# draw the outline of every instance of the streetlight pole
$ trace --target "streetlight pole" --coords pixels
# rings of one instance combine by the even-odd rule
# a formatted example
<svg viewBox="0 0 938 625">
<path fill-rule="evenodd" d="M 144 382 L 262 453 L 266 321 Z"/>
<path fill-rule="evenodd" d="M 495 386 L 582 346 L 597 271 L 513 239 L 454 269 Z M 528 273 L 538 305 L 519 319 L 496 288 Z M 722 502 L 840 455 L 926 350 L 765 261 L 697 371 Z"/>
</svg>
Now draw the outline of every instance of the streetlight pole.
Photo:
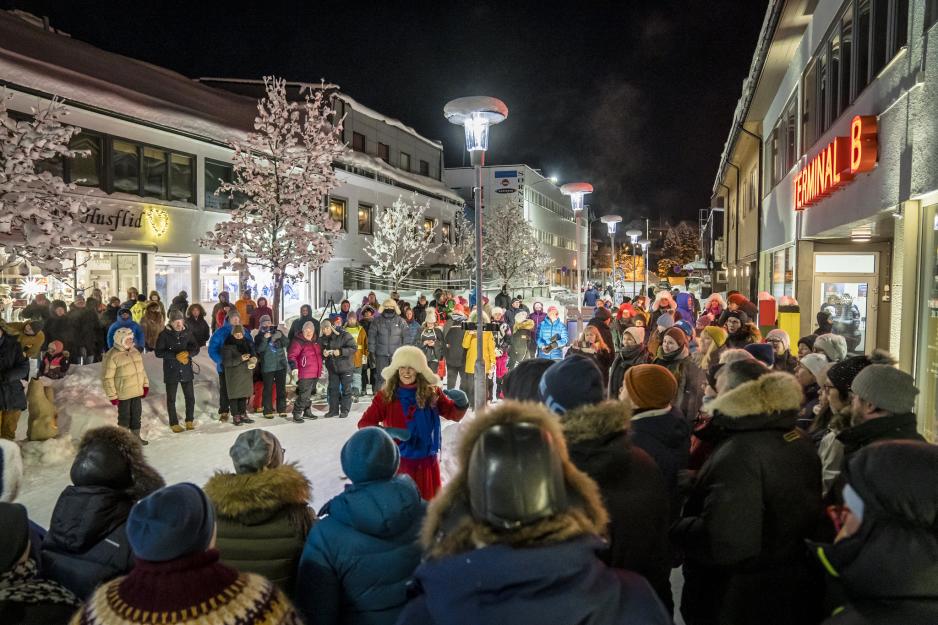
<svg viewBox="0 0 938 625">
<path fill-rule="evenodd" d="M 606 215 L 601 217 L 601 221 L 606 224 L 610 238 L 611 246 L 611 282 L 614 294 L 615 292 L 615 284 L 616 280 L 615 276 L 616 266 L 615 254 L 614 237 L 616 230 L 617 224 L 622 221 L 622 217 L 618 215 Z"/>
<path fill-rule="evenodd" d="M 639 236 L 641 236 L 641 231 L 636 229 L 631 229 L 626 232 L 630 239 L 632 248 L 633 264 L 633 283 L 632 298 L 636 298 L 637 272 L 637 266 L 635 260 L 636 252 L 635 247 Z"/>
<path fill-rule="evenodd" d="M 646 239 L 642 239 L 637 242 L 641 247 L 643 251 L 643 269 L 644 273 L 643 278 L 643 289 L 642 293 L 643 295 L 647 293 L 648 258 L 647 255 L 650 242 Z"/>
<path fill-rule="evenodd" d="M 576 313 L 577 317 L 577 330 L 578 334 L 582 332 L 582 311 L 583 299 L 581 275 L 582 236 L 580 231 L 581 217 L 584 207 L 584 195 L 594 192 L 591 184 L 582 182 L 564 184 L 561 188 L 562 193 L 570 197 L 575 220 L 576 243 L 575 248 L 576 257 L 577 297 Z"/>
<path fill-rule="evenodd" d="M 484 164 L 484 156 L 488 146 L 488 132 L 491 125 L 497 124 L 508 117 L 508 107 L 499 99 L 485 96 L 462 97 L 447 103 L 444 108 L 444 116 L 452 123 L 463 126 L 465 130 L 466 146 L 475 169 L 475 251 L 476 257 L 475 280 L 475 294 L 477 321 L 476 328 L 477 353 L 474 368 L 474 409 L 477 414 L 485 405 L 487 400 L 483 340 L 484 332 L 482 282 L 482 168 Z"/>
</svg>

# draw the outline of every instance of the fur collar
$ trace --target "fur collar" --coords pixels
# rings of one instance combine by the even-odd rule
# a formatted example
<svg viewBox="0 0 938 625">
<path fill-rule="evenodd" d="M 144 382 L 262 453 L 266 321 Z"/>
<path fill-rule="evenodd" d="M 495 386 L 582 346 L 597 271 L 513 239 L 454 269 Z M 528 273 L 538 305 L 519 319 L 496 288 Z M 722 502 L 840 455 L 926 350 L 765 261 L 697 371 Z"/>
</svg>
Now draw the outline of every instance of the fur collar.
<svg viewBox="0 0 938 625">
<path fill-rule="evenodd" d="M 795 377 L 787 373 L 769 373 L 757 379 L 743 384 L 719 396 L 708 404 L 708 412 L 732 419 L 738 419 L 758 415 L 796 411 L 800 410 L 803 400 L 802 390 Z"/>
<path fill-rule="evenodd" d="M 236 474 L 228 472 L 218 472 L 206 483 L 204 490 L 220 516 L 238 519 L 260 515 L 268 515 L 276 512 L 288 505 L 308 505 L 312 497 L 310 481 L 297 469 L 295 464 L 287 464 L 271 469 L 267 469 L 254 473 Z"/>
<path fill-rule="evenodd" d="M 594 440 L 609 434 L 626 430 L 631 416 L 631 410 L 625 402 L 614 400 L 609 400 L 598 404 L 579 407 L 559 417 L 567 443 L 572 445 L 585 440 Z"/>
<path fill-rule="evenodd" d="M 558 543 L 588 534 L 604 535 L 608 521 L 608 517 L 595 482 L 573 465 L 569 458 L 560 423 L 555 416 L 540 404 L 505 401 L 468 423 L 463 431 L 457 454 L 459 470 L 436 497 L 430 502 L 420 538 L 430 559 L 471 551 L 482 545 L 505 544 L 514 547 L 532 546 Z M 561 456 L 571 504 L 566 512 L 511 532 L 499 532 L 484 523 L 472 518 L 469 503 L 467 470 L 469 458 L 475 443 L 484 431 L 495 424 L 526 422 L 535 423 L 546 430 L 557 444 Z"/>
<path fill-rule="evenodd" d="M 143 447 L 130 430 L 116 426 L 103 426 L 86 431 L 79 445 L 79 455 L 82 448 L 93 444 L 101 444 L 117 449 L 130 466 L 133 484 L 124 491 L 134 501 L 138 501 L 166 485 L 164 480 L 157 470 L 147 463 L 143 451 Z"/>
</svg>

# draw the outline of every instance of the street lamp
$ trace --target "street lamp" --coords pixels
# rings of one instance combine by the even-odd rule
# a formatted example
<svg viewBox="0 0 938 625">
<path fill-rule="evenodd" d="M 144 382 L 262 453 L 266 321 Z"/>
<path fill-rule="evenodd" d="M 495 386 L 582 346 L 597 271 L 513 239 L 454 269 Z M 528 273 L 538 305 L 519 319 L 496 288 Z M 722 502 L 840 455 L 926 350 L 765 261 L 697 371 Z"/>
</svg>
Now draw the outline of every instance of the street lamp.
<svg viewBox="0 0 938 625">
<path fill-rule="evenodd" d="M 601 217 L 601 221 L 606 224 L 610 238 L 611 244 L 611 267 L 612 273 L 611 280 L 613 291 L 615 294 L 616 273 L 614 237 L 616 230 L 617 224 L 622 221 L 622 217 L 618 215 L 606 215 Z"/>
<path fill-rule="evenodd" d="M 632 296 L 634 300 L 636 294 L 637 272 L 637 266 L 634 261 L 636 252 L 635 247 L 639 237 L 643 233 L 639 230 L 635 229 L 631 229 L 626 232 L 630 239 L 632 247 L 633 265 L 633 285 Z"/>
<path fill-rule="evenodd" d="M 643 278 L 643 289 L 642 293 L 643 295 L 648 292 L 647 278 L 648 274 L 647 268 L 648 266 L 648 248 L 650 245 L 650 241 L 646 239 L 642 239 L 636 242 L 641 246 L 643 251 L 643 269 L 644 273 Z"/>
<path fill-rule="evenodd" d="M 580 223 L 581 215 L 584 209 L 584 199 L 585 195 L 593 192 L 593 188 L 591 184 L 585 182 L 565 183 L 561 188 L 562 193 L 570 197 L 571 205 L 575 219 L 576 244 L 575 246 L 577 274 L 577 327 L 578 335 L 582 330 L 582 315 L 583 295 L 581 287 L 581 250 L 582 244 L 580 228 Z"/>
<path fill-rule="evenodd" d="M 482 169 L 484 163 L 484 156 L 488 146 L 489 127 L 506 119 L 508 115 L 507 106 L 499 99 L 486 96 L 473 96 L 455 99 L 447 103 L 444 108 L 444 117 L 453 124 L 462 125 L 465 131 L 466 147 L 475 168 L 475 236 L 476 272 L 475 296 L 477 315 L 477 354 L 474 370 L 474 410 L 478 413 L 486 404 L 486 384 L 485 365 L 483 357 L 483 338 L 484 326 L 482 308 L 483 301 L 482 286 Z"/>
</svg>

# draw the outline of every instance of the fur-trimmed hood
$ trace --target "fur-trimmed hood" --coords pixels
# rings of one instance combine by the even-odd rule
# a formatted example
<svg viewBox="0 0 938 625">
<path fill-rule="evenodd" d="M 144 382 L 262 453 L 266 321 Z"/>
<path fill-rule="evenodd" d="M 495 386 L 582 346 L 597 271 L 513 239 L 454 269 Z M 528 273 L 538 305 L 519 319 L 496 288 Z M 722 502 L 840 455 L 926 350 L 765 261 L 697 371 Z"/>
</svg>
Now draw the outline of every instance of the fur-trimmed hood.
<svg viewBox="0 0 938 625">
<path fill-rule="evenodd" d="M 247 525 L 256 525 L 264 522 L 289 505 L 307 507 L 312 499 L 312 487 L 310 481 L 300 472 L 295 464 L 287 464 L 253 473 L 236 474 L 222 471 L 218 472 L 205 484 L 204 491 L 214 505 L 217 513 L 220 517 L 236 520 Z"/>
<path fill-rule="evenodd" d="M 747 429 L 748 425 L 741 422 L 754 422 L 766 423 L 779 419 L 793 418 L 799 411 L 803 402 L 803 393 L 800 385 L 792 374 L 776 372 L 764 375 L 758 379 L 743 384 L 719 396 L 708 404 L 707 411 L 714 415 L 714 420 L 723 426 L 732 429 Z"/>
<path fill-rule="evenodd" d="M 516 322 L 513 329 L 516 332 L 520 330 L 524 330 L 533 331 L 535 327 L 535 323 L 533 319 L 527 318 L 523 320 Z"/>
<path fill-rule="evenodd" d="M 129 430 L 115 426 L 103 426 L 87 431 L 82 438 L 70 474 L 73 483 L 85 485 L 110 485 L 122 483 L 126 486 L 120 490 L 134 501 L 138 500 L 165 486 L 165 481 L 155 468 L 148 464 L 144 456 L 142 445 Z M 129 476 L 123 473 L 129 470 Z"/>
<path fill-rule="evenodd" d="M 570 461 L 559 419 L 540 404 L 506 401 L 467 424 L 458 447 L 458 472 L 430 503 L 421 538 L 428 556 L 432 559 L 475 550 L 481 545 L 505 544 L 514 547 L 528 547 L 559 543 L 582 535 L 605 535 L 608 518 L 597 485 Z M 511 532 L 500 532 L 471 516 L 468 487 L 468 463 L 474 445 L 485 430 L 496 425 L 522 422 L 533 423 L 547 431 L 555 443 L 561 456 L 570 505 L 567 511 Z"/>
<path fill-rule="evenodd" d="M 577 408 L 559 416 L 566 442 L 571 445 L 587 440 L 594 440 L 616 432 L 621 432 L 627 429 L 632 413 L 628 405 L 624 402 L 616 400 L 609 400 L 598 404 L 583 406 Z"/>
</svg>

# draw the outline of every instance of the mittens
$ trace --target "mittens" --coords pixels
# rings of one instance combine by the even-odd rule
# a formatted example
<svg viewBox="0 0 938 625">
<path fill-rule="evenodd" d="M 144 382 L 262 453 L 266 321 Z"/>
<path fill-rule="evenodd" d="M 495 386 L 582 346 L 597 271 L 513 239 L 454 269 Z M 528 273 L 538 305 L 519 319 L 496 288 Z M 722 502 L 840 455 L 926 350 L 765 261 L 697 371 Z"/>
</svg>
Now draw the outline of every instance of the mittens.
<svg viewBox="0 0 938 625">
<path fill-rule="evenodd" d="M 148 386 L 144 386 L 143 389 L 143 393 L 142 397 L 146 398 L 147 397 L 149 392 L 149 388 Z"/>
<path fill-rule="evenodd" d="M 119 402 L 119 400 L 115 398 L 115 399 L 110 400 L 110 403 L 114 406 L 118 406 Z"/>
<path fill-rule="evenodd" d="M 449 399 L 453 401 L 456 407 L 461 410 L 466 410 L 469 406 L 468 397 L 465 392 L 459 389 L 448 389 L 443 391 L 443 392 Z"/>
<path fill-rule="evenodd" d="M 188 365 L 190 361 L 189 352 L 187 351 L 182 351 L 177 353 L 175 357 L 178 362 L 183 365 Z"/>
</svg>

